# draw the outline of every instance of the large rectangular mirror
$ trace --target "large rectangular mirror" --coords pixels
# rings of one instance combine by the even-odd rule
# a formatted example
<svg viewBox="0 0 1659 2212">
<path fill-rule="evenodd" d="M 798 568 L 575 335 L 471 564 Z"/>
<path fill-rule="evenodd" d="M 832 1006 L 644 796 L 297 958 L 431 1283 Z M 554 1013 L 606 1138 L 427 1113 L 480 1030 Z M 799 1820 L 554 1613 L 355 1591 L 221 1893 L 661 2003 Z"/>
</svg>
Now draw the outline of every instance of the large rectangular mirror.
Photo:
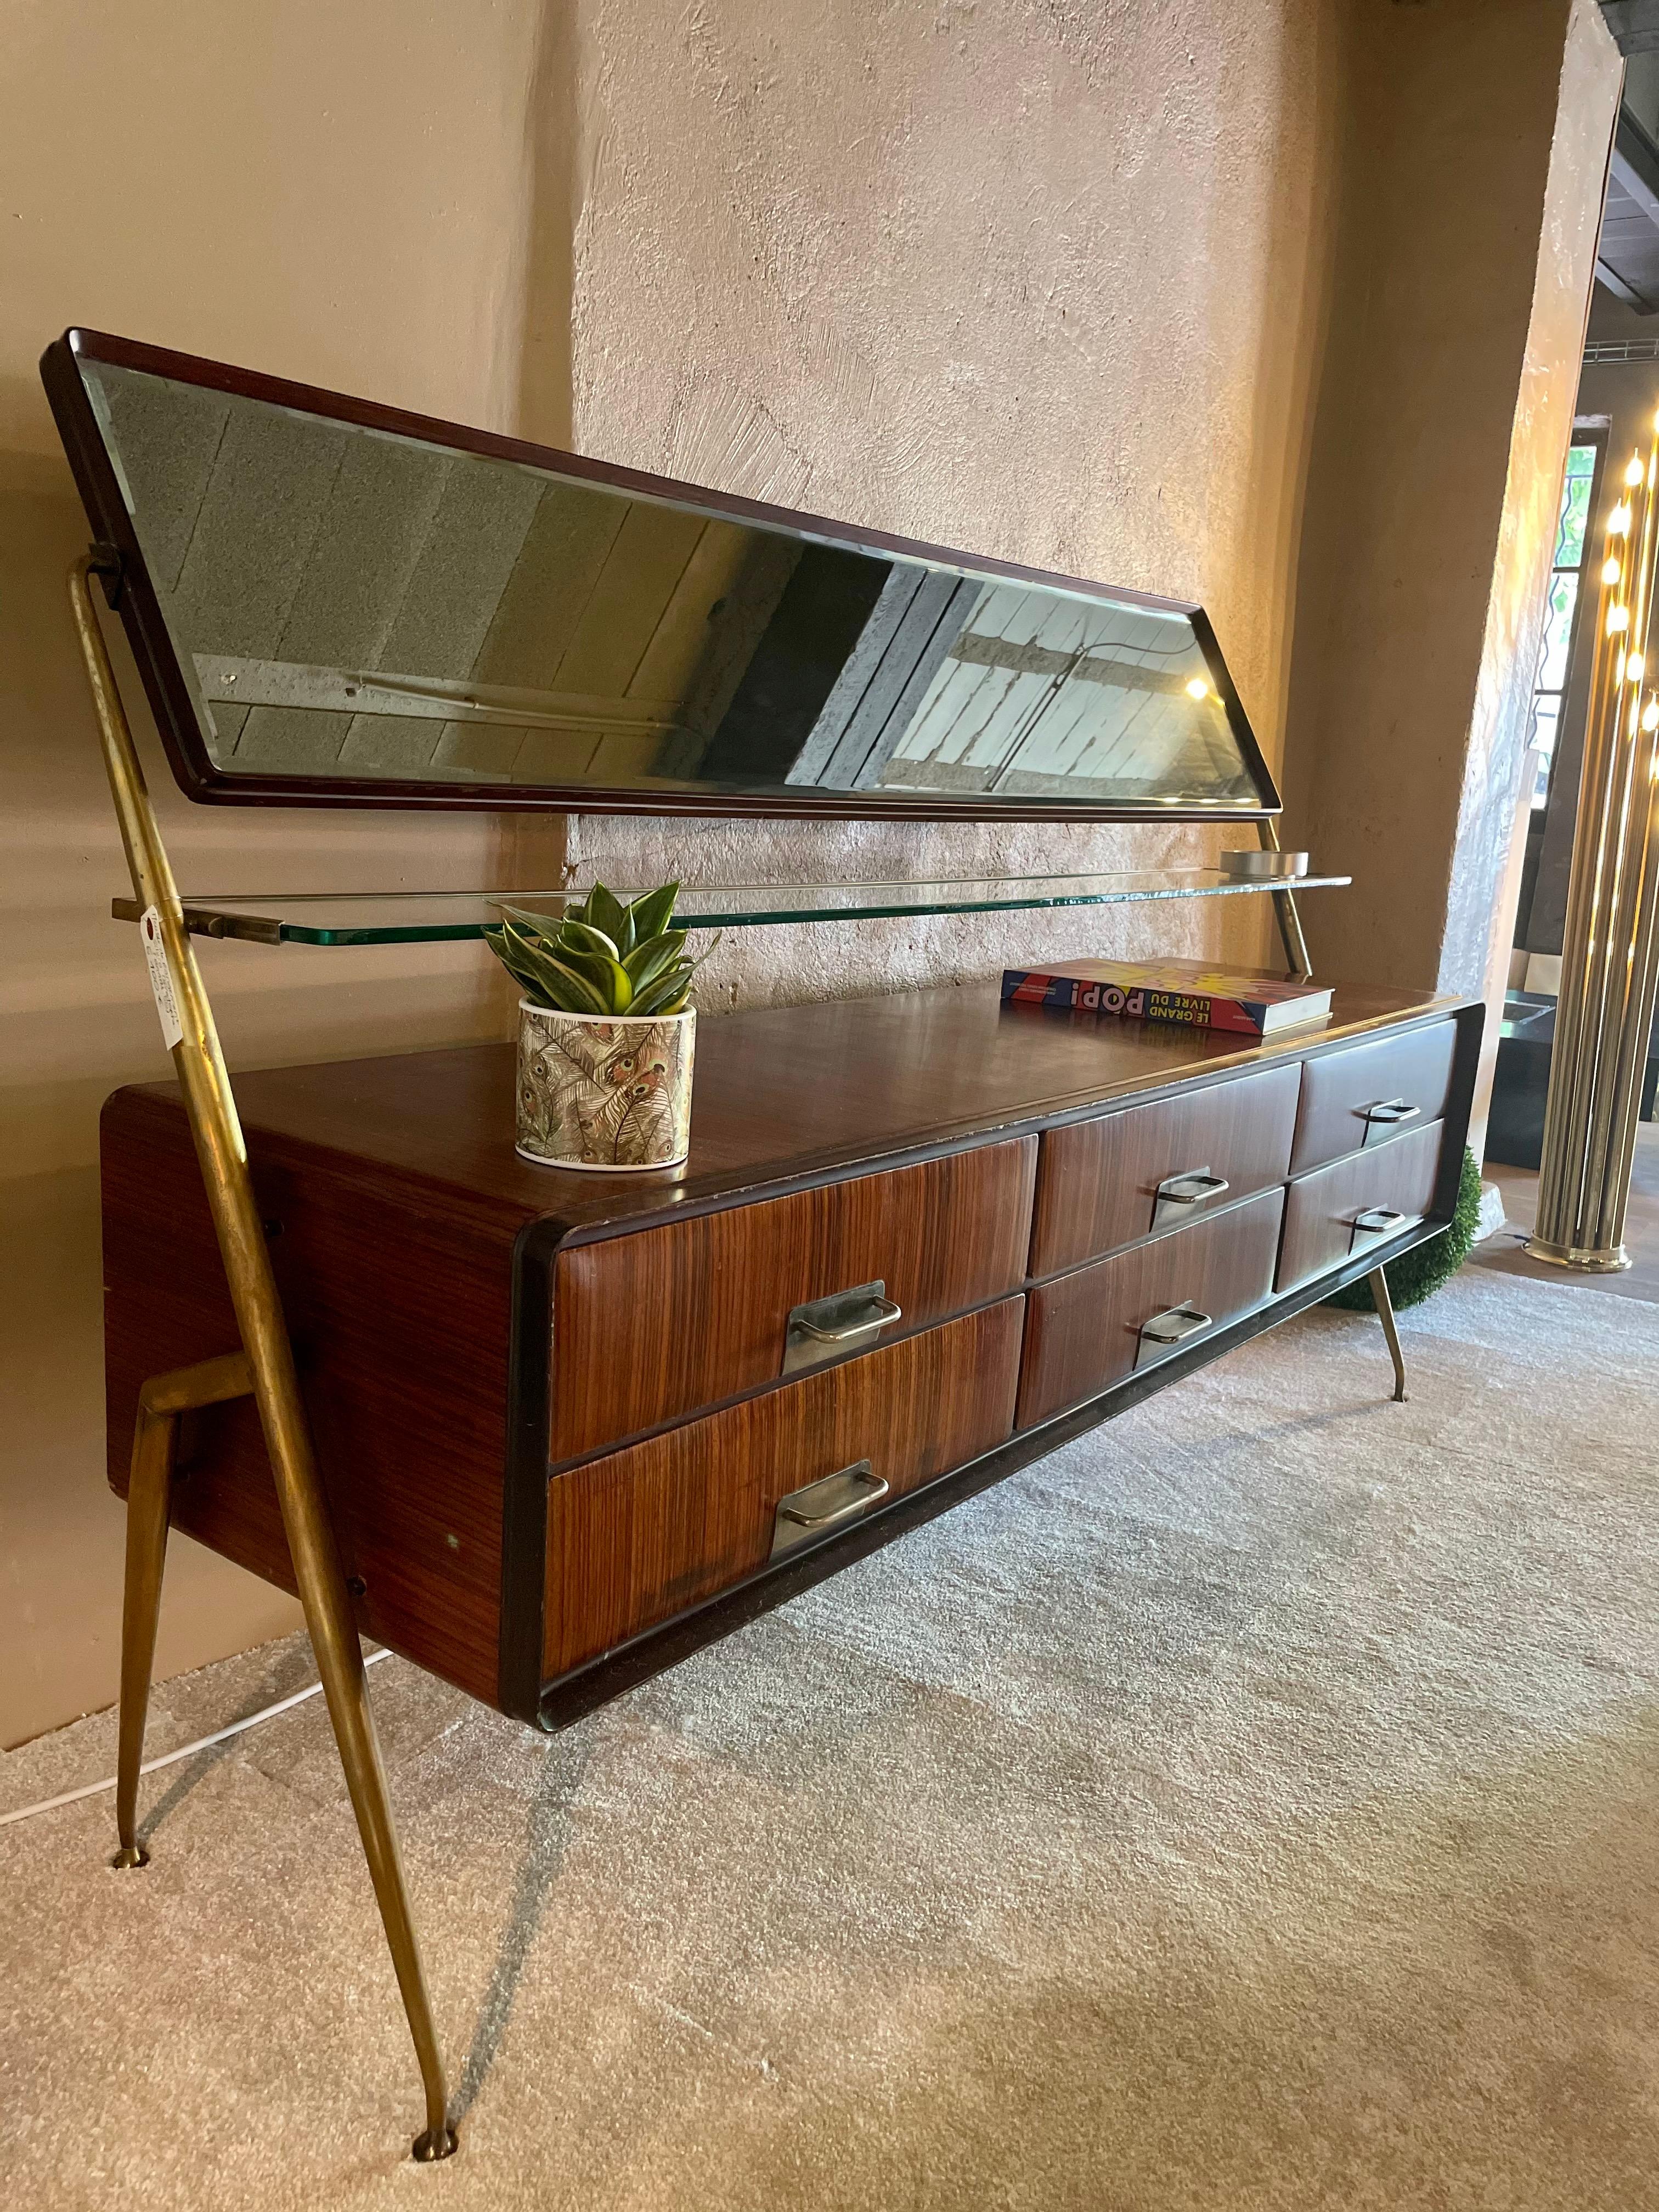
<svg viewBox="0 0 1659 2212">
<path fill-rule="evenodd" d="M 120 605 L 179 781 L 194 796 L 223 801 L 984 818 L 1249 817 L 1276 810 L 1278 799 L 1209 627 L 1197 608 L 899 541 L 84 331 L 70 331 L 46 355 L 42 372 L 96 534 L 121 555 Z"/>
</svg>

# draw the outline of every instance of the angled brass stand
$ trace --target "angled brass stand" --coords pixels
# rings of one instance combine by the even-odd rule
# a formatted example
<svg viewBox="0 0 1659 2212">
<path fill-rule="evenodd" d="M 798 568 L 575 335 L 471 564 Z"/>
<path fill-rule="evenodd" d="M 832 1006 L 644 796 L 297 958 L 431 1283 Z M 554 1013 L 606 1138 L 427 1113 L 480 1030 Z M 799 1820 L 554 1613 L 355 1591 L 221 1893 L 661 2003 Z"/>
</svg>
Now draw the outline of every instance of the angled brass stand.
<svg viewBox="0 0 1659 2212">
<path fill-rule="evenodd" d="M 363 1660 L 297 1384 L 293 1354 L 251 1184 L 242 1133 L 211 1013 L 93 602 L 90 578 L 96 573 L 118 583 L 118 562 L 98 549 L 72 568 L 70 600 L 93 692 L 105 762 L 151 964 L 151 977 L 185 1102 L 242 1341 L 242 1352 L 151 1382 L 142 1398 L 135 1443 L 123 1642 L 119 1864 L 143 1864 L 134 1827 L 137 1771 L 165 1543 L 173 1426 L 183 1407 L 251 1389 L 257 1403 L 302 1606 L 421 2070 L 428 2126 L 412 2146 L 417 2160 L 441 2160 L 455 2149 L 445 2081 L 366 1686 Z M 178 1395 L 201 1387 L 208 1370 L 217 1373 L 207 1399 Z"/>
<path fill-rule="evenodd" d="M 142 1388 L 135 1429 L 127 1505 L 117 1799 L 119 1849 L 112 1864 L 118 1869 L 142 1868 L 149 1861 L 137 1836 L 137 1801 L 170 1514 L 170 1495 L 179 1415 L 185 1411 L 251 1394 L 254 1385 L 246 1356 L 238 1352 L 151 1378 Z"/>
<path fill-rule="evenodd" d="M 1273 890 L 1272 898 L 1276 919 L 1287 963 L 1298 981 L 1311 981 L 1312 969 L 1293 890 L 1288 885 Z M 1276 825 L 1273 820 L 1264 817 L 1257 824 L 1260 846 L 1265 851 L 1279 852 L 1281 848 Z"/>
<path fill-rule="evenodd" d="M 1371 1272 L 1368 1278 L 1377 1314 L 1382 1327 L 1393 1364 L 1395 1382 L 1394 1402 L 1407 1402 L 1406 1369 L 1391 1296 L 1383 1267 L 1378 1267 Z"/>
</svg>

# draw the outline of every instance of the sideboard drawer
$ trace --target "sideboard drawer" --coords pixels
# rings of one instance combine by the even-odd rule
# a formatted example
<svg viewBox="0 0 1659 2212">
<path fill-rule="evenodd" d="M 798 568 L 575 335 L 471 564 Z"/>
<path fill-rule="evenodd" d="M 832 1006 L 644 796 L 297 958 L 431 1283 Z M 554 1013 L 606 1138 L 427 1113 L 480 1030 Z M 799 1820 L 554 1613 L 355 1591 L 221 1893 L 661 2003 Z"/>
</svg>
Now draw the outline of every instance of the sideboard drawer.
<svg viewBox="0 0 1659 2212">
<path fill-rule="evenodd" d="M 1094 1395 L 1259 1305 L 1271 1292 L 1284 1200 L 1283 1187 L 1276 1187 L 1242 1206 L 1032 1290 L 1016 1426 L 1025 1429 Z"/>
<path fill-rule="evenodd" d="M 544 1674 L 550 1680 L 759 1571 L 772 1553 L 780 1499 L 862 1461 L 894 1497 L 936 1478 L 1004 1442 L 1012 1431 L 1024 1300 L 1018 1297 L 830 1368 L 554 1478 L 548 1487 Z"/>
<path fill-rule="evenodd" d="M 973 1148 L 919 1165 L 864 1176 L 564 1249 L 556 1261 L 550 1460 L 571 1460 L 775 1381 L 782 1374 L 793 1310 L 875 1282 L 901 1313 L 883 1334 L 842 1340 L 856 1351 L 1009 1294 L 1024 1278 L 1037 1140 L 1027 1137 Z M 837 1356 L 835 1340 L 819 1340 L 824 1358 Z"/>
<path fill-rule="evenodd" d="M 1034 1277 L 1054 1273 L 1146 1237 L 1155 1229 L 1194 1223 L 1217 1205 L 1283 1182 L 1288 1171 L 1301 1078 L 1300 1063 L 1291 1063 L 1144 1106 L 1127 1108 L 1044 1133 L 1038 1168 L 1030 1270 Z M 1160 1198 L 1160 1187 L 1203 1175 L 1224 1186 L 1206 1195 L 1196 1180 Z"/>
<path fill-rule="evenodd" d="M 1442 1152 L 1443 1124 L 1437 1121 L 1291 1182 L 1286 1203 L 1285 1231 L 1276 1287 L 1283 1291 L 1339 1265 L 1369 1245 L 1383 1243 L 1427 1214 L 1433 1198 Z"/>
<path fill-rule="evenodd" d="M 1304 1066 L 1291 1171 L 1295 1176 L 1363 1149 L 1370 1150 L 1442 1117 L 1447 1103 L 1457 1030 L 1455 1022 L 1449 1021 L 1307 1060 Z"/>
</svg>

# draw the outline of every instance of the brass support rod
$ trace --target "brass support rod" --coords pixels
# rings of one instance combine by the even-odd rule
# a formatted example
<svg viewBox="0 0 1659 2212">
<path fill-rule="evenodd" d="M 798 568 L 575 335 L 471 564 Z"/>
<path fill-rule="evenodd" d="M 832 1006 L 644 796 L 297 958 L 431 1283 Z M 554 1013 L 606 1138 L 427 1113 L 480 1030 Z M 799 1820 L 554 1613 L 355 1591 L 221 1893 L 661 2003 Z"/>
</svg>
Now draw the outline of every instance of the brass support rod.
<svg viewBox="0 0 1659 2212">
<path fill-rule="evenodd" d="M 447 2092 L 367 1690 L 362 1654 L 299 1391 L 293 1355 L 252 1186 L 240 1123 L 210 1004 L 183 921 L 180 902 L 94 605 L 89 556 L 75 562 L 68 581 L 71 609 L 89 678 L 108 779 L 136 896 L 143 910 L 155 910 L 156 935 L 181 1034 L 170 1048 L 184 1098 L 252 1381 L 301 1602 L 422 2078 L 428 2125 L 413 2147 L 418 2160 L 446 2157 L 456 2146 L 447 2112 Z"/>
<path fill-rule="evenodd" d="M 246 1356 L 238 1352 L 150 1378 L 140 1389 L 128 1491 L 123 1617 L 117 1795 L 118 1852 L 112 1863 L 116 1869 L 137 1869 L 149 1863 L 137 1835 L 137 1802 L 170 1516 L 170 1494 L 179 1414 L 185 1411 L 251 1394 L 254 1384 Z"/>
<path fill-rule="evenodd" d="M 1395 1383 L 1393 1397 L 1395 1402 L 1406 1402 L 1407 1399 L 1406 1367 L 1393 1304 L 1384 1268 L 1379 1267 L 1371 1272 L 1368 1278 L 1377 1314 L 1382 1327 L 1393 1364 Z"/>
<path fill-rule="evenodd" d="M 1293 891 L 1289 887 L 1275 890 L 1271 895 L 1276 919 L 1288 967 L 1293 971 L 1296 980 L 1304 981 L 1311 979 L 1312 969 Z M 1275 823 L 1267 817 L 1258 822 L 1259 840 L 1262 849 L 1276 852 L 1281 849 Z"/>
</svg>

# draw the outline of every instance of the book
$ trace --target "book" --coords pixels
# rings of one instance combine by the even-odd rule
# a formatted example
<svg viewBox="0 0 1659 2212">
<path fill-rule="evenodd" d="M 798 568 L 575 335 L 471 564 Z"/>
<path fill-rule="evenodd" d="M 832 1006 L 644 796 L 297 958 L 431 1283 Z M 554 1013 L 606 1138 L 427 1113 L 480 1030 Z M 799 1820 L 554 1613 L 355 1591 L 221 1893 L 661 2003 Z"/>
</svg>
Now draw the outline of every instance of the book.
<svg viewBox="0 0 1659 2212">
<path fill-rule="evenodd" d="M 1001 996 L 1004 1001 L 1182 1024 L 1262 1036 L 1324 1019 L 1331 1010 L 1331 988 L 1209 968 L 1199 962 L 1173 959 L 1149 963 L 1094 959 L 1069 962 L 1044 968 L 1004 969 Z"/>
</svg>

